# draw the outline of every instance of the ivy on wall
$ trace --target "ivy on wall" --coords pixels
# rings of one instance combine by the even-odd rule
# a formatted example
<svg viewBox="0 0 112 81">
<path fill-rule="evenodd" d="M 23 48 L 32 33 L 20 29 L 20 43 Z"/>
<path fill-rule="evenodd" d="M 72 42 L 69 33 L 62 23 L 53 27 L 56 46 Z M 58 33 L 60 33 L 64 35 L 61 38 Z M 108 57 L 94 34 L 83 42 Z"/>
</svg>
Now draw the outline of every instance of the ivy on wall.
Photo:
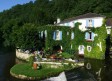
<svg viewBox="0 0 112 81">
<path fill-rule="evenodd" d="M 75 41 L 74 45 L 75 43 L 75 51 L 79 52 L 78 51 L 79 44 L 80 45 L 84 45 L 85 46 L 84 53 L 84 57 L 90 58 L 101 59 L 105 59 L 106 44 L 106 37 L 107 37 L 105 24 L 104 23 L 101 27 L 95 28 L 94 27 L 89 30 L 84 31 L 84 32 L 80 30 L 78 29 L 80 28 L 78 28 L 81 23 L 77 23 L 75 27 L 75 35 L 77 35 L 74 40 Z M 85 38 L 85 33 L 87 32 L 92 32 L 97 36 L 94 37 L 94 41 L 88 42 Z M 92 48 L 90 52 L 87 50 L 87 46 L 91 46 Z M 101 48 L 98 46 L 101 42 Z"/>
<path fill-rule="evenodd" d="M 90 29 L 85 31 L 81 31 L 79 28 L 79 25 L 81 25 L 81 23 L 77 23 L 79 22 L 76 23 L 74 28 L 72 28 L 65 26 L 52 26 L 54 25 L 43 26 L 37 29 L 40 31 L 45 31 L 46 29 L 47 33 L 47 37 L 45 39 L 45 48 L 46 50 L 51 49 L 52 51 L 53 47 L 54 46 L 58 46 L 56 45 L 62 46 L 64 51 L 73 50 L 78 54 L 78 49 L 79 45 L 84 45 L 85 49 L 84 50 L 85 53 L 84 54 L 85 57 L 90 58 L 101 59 L 105 59 L 106 42 L 106 39 L 105 41 L 106 37 L 107 37 L 105 24 L 104 23 L 101 27 L 95 28 L 94 27 Z M 94 39 L 94 41 L 88 42 L 85 38 L 85 33 L 87 32 L 93 32 L 95 34 Z M 55 40 L 53 39 L 53 35 L 54 31 L 56 31 L 57 30 L 62 31 L 62 40 Z M 92 47 L 91 51 L 89 51 L 87 50 L 87 46 L 91 46 Z M 74 34 L 74 39 L 71 39 L 72 31 Z M 100 46 L 97 46 L 101 43 L 101 49 Z"/>
<path fill-rule="evenodd" d="M 66 51 L 70 50 L 74 50 L 75 49 L 71 49 L 71 44 L 74 42 L 71 42 L 75 39 L 71 39 L 71 33 L 74 29 L 75 28 L 71 28 L 66 26 L 56 26 L 51 25 L 47 26 L 43 26 L 37 29 L 40 31 L 45 31 L 46 29 L 47 33 L 47 37 L 45 39 L 45 48 L 46 50 L 51 49 L 52 51 L 53 47 L 54 46 L 58 46 L 56 45 L 62 46 L 63 50 Z M 55 40 L 53 39 L 53 35 L 56 30 L 62 31 L 62 40 Z"/>
<path fill-rule="evenodd" d="M 98 28 L 93 32 L 98 35 L 94 37 L 96 38 L 94 38 L 95 40 L 90 44 L 86 44 L 89 45 L 93 48 L 92 49 L 91 52 L 87 52 L 87 48 L 84 50 L 86 50 L 85 53 L 85 57 L 88 57 L 100 59 L 105 59 L 106 43 L 106 39 L 107 35 L 106 32 L 106 28 L 107 27 L 103 26 L 99 28 Z M 100 46 L 97 45 L 100 45 L 101 42 L 101 49 Z"/>
</svg>

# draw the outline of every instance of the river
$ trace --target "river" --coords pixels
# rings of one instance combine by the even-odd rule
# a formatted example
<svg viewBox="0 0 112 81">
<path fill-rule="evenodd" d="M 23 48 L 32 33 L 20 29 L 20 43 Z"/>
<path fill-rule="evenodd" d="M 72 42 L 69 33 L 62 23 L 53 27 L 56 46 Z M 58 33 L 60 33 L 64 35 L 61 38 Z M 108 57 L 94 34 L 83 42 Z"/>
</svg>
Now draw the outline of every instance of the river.
<svg viewBox="0 0 112 81">
<path fill-rule="evenodd" d="M 65 73 L 67 78 L 67 81 L 112 81 L 112 76 L 111 78 L 112 72 L 112 59 L 108 58 L 110 59 L 103 60 L 89 59 L 84 59 L 84 62 L 85 66 L 80 68 L 77 68 L 71 71 Z M 8 54 L 1 54 L 0 57 L 0 81 L 29 81 L 27 80 L 23 80 L 17 79 L 13 77 L 10 77 L 10 69 L 15 63 L 15 54 L 10 53 Z"/>
<path fill-rule="evenodd" d="M 14 51 L 12 52 L 7 52 L 9 53 L 4 52 L 0 52 L 0 81 L 11 81 L 10 78 L 10 69 L 15 63 L 15 52 Z"/>
</svg>

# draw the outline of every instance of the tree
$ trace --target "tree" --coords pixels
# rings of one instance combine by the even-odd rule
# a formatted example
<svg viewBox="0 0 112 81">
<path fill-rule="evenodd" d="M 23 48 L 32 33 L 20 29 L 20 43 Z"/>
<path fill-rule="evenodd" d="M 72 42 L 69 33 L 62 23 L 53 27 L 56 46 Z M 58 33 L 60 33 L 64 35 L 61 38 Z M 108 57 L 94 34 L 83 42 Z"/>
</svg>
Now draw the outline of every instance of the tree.
<svg viewBox="0 0 112 81">
<path fill-rule="evenodd" d="M 38 31 L 37 27 L 33 24 L 28 23 L 30 24 L 25 24 L 21 27 L 23 28 L 19 28 L 21 29 L 17 30 L 16 35 L 17 35 L 17 39 L 15 40 L 16 44 L 16 47 L 27 49 L 36 49 L 39 45 L 39 40 Z"/>
</svg>

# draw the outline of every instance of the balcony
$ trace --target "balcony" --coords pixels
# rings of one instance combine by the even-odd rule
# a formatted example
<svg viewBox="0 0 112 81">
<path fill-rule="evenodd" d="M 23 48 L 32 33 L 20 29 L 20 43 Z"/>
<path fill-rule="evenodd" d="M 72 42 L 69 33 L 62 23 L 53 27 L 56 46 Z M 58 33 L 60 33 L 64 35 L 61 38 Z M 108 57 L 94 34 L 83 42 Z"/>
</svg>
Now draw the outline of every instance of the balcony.
<svg viewBox="0 0 112 81">
<path fill-rule="evenodd" d="M 94 40 L 90 39 L 86 39 L 87 42 L 92 42 Z"/>
<path fill-rule="evenodd" d="M 89 29 L 93 28 L 93 26 L 85 26 L 85 28 Z"/>
</svg>

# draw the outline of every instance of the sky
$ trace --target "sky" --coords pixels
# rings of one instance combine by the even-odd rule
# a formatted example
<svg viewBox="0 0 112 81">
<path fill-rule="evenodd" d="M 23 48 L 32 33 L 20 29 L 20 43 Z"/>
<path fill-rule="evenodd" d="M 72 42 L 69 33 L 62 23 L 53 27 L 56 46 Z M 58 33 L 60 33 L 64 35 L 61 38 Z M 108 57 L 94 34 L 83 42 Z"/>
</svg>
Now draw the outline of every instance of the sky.
<svg viewBox="0 0 112 81">
<path fill-rule="evenodd" d="M 17 5 L 18 4 L 22 4 L 27 3 L 31 1 L 36 1 L 34 0 L 0 0 L 0 12 L 2 12 L 4 10 L 10 9 L 11 7 Z"/>
</svg>

